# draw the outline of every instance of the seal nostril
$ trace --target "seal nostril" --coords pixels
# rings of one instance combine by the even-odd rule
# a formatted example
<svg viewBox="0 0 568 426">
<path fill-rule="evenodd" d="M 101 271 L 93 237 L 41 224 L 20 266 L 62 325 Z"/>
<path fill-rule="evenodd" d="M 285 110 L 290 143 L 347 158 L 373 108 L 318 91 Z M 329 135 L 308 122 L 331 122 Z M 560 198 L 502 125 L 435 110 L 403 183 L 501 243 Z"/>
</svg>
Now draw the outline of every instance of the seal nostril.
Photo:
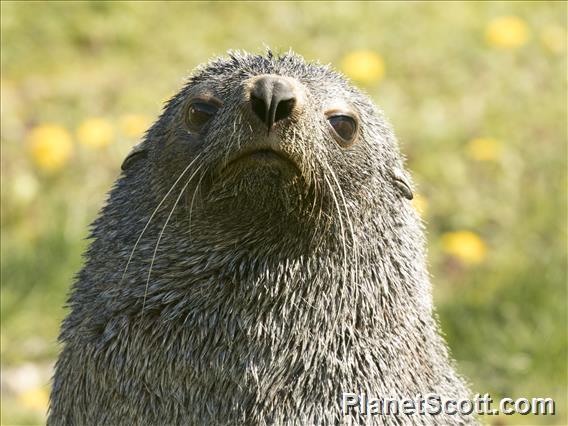
<svg viewBox="0 0 568 426">
<path fill-rule="evenodd" d="M 264 100 L 251 94 L 250 100 L 251 104 L 251 107 L 253 111 L 263 122 L 267 122 L 268 120 L 268 107 L 266 104 Z"/>
<path fill-rule="evenodd" d="M 280 101 L 277 106 L 274 119 L 274 122 L 277 122 L 281 120 L 289 117 L 292 113 L 296 102 L 295 98 L 284 100 Z"/>
</svg>

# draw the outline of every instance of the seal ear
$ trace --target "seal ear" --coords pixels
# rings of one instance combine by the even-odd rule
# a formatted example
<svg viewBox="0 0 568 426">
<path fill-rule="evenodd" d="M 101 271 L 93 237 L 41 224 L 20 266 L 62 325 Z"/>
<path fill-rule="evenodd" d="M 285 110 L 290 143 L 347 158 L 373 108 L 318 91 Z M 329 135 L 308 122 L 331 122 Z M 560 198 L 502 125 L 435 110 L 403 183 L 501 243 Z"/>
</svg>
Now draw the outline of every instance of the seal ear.
<svg viewBox="0 0 568 426">
<path fill-rule="evenodd" d="M 411 200 L 413 199 L 413 192 L 409 182 L 407 178 L 400 169 L 396 168 L 392 170 L 392 175 L 393 183 L 395 186 L 402 194 L 406 199 Z"/>
<path fill-rule="evenodd" d="M 130 167 L 133 163 L 140 159 L 146 158 L 148 154 L 146 145 L 142 142 L 133 147 L 129 153 L 123 161 L 121 168 L 123 171 Z"/>
</svg>

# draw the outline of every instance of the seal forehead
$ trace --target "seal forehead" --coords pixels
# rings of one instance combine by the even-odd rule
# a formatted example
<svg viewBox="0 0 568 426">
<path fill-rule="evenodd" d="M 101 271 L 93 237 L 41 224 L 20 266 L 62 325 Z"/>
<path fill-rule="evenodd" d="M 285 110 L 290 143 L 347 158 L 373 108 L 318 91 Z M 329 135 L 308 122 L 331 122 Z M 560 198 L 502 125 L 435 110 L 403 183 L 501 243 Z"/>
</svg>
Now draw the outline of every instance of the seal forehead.
<svg viewBox="0 0 568 426">
<path fill-rule="evenodd" d="M 323 109 L 338 108 L 338 101 L 344 104 L 366 106 L 369 102 L 367 98 L 347 81 L 344 76 L 337 72 L 328 65 L 306 62 L 302 56 L 292 52 L 276 55 L 269 51 L 264 56 L 240 51 L 236 52 L 230 51 L 227 56 L 215 58 L 196 70 L 188 83 L 189 94 L 199 90 L 217 94 L 221 99 L 234 95 L 241 96 L 247 85 L 257 77 L 264 75 L 275 75 L 296 80 L 302 90 L 302 98 L 311 97 L 315 105 L 320 105 Z"/>
<path fill-rule="evenodd" d="M 337 73 L 333 71 L 330 67 L 319 64 L 308 63 L 300 56 L 291 52 L 282 55 L 276 56 L 269 51 L 265 56 L 252 54 L 244 52 L 229 52 L 228 56 L 215 58 L 199 69 L 191 79 L 194 83 L 215 81 L 221 83 L 234 84 L 236 80 L 241 80 L 264 74 L 273 74 L 295 78 L 302 81 L 320 81 L 324 80 L 332 82 L 345 84 L 345 80 Z"/>
</svg>

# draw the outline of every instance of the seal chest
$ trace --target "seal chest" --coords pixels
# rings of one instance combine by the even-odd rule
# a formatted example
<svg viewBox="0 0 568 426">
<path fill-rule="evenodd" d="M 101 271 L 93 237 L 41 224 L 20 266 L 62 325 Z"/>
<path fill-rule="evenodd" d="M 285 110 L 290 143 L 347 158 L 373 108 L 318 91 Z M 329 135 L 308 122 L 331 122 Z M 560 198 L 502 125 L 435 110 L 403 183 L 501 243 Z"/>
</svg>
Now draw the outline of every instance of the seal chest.
<svg viewBox="0 0 568 426">
<path fill-rule="evenodd" d="M 263 56 L 233 52 L 200 68 L 169 102 L 142 142 L 125 158 L 121 174 L 93 226 L 86 261 L 73 286 L 69 301 L 70 311 L 62 325 L 60 338 L 63 348 L 56 366 L 48 424 L 335 424 L 343 422 L 446 424 L 475 423 L 472 418 L 455 415 L 400 417 L 379 414 L 370 418 L 358 411 L 343 412 L 342 394 L 366 392 L 370 396 L 411 398 L 428 392 L 454 398 L 467 397 L 468 390 L 453 368 L 434 317 L 420 222 L 408 200 L 412 197 L 412 185 L 402 163 L 395 138 L 386 121 L 370 100 L 328 67 L 307 63 L 295 54 Z"/>
</svg>

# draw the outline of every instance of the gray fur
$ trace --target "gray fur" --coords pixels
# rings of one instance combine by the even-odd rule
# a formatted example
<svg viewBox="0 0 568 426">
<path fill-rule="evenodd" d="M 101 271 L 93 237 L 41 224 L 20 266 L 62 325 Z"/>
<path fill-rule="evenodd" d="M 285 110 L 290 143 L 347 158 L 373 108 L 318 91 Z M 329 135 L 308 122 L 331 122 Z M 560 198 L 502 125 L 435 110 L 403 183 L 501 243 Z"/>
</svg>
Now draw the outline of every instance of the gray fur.
<svg viewBox="0 0 568 426">
<path fill-rule="evenodd" d="M 370 100 L 328 67 L 309 63 L 294 54 L 260 56 L 232 51 L 227 58 L 218 58 L 197 70 L 183 89 L 171 99 L 142 142 L 128 158 L 104 208 L 92 227 L 85 265 L 77 277 L 68 304 L 70 312 L 63 323 L 60 338 L 63 348 L 56 366 L 48 422 L 52 425 L 89 424 L 345 424 L 353 422 L 387 424 L 474 424 L 473 418 L 454 416 L 342 416 L 340 404 L 342 392 L 364 392 L 373 397 L 411 397 L 432 392 L 448 397 L 467 397 L 468 391 L 453 369 L 433 311 L 430 284 L 426 268 L 422 225 L 409 200 L 412 188 L 391 129 Z M 267 137 L 260 122 L 242 108 L 243 80 L 267 72 L 297 78 L 307 88 L 307 102 L 299 119 L 275 130 L 283 148 L 298 164 L 299 172 L 262 167 L 220 172 L 232 154 Z M 327 100 L 344 99 L 358 111 L 361 124 L 359 140 L 347 149 L 334 142 L 321 107 Z M 205 86 L 225 102 L 201 135 L 188 133 L 183 122 L 189 97 Z"/>
</svg>

